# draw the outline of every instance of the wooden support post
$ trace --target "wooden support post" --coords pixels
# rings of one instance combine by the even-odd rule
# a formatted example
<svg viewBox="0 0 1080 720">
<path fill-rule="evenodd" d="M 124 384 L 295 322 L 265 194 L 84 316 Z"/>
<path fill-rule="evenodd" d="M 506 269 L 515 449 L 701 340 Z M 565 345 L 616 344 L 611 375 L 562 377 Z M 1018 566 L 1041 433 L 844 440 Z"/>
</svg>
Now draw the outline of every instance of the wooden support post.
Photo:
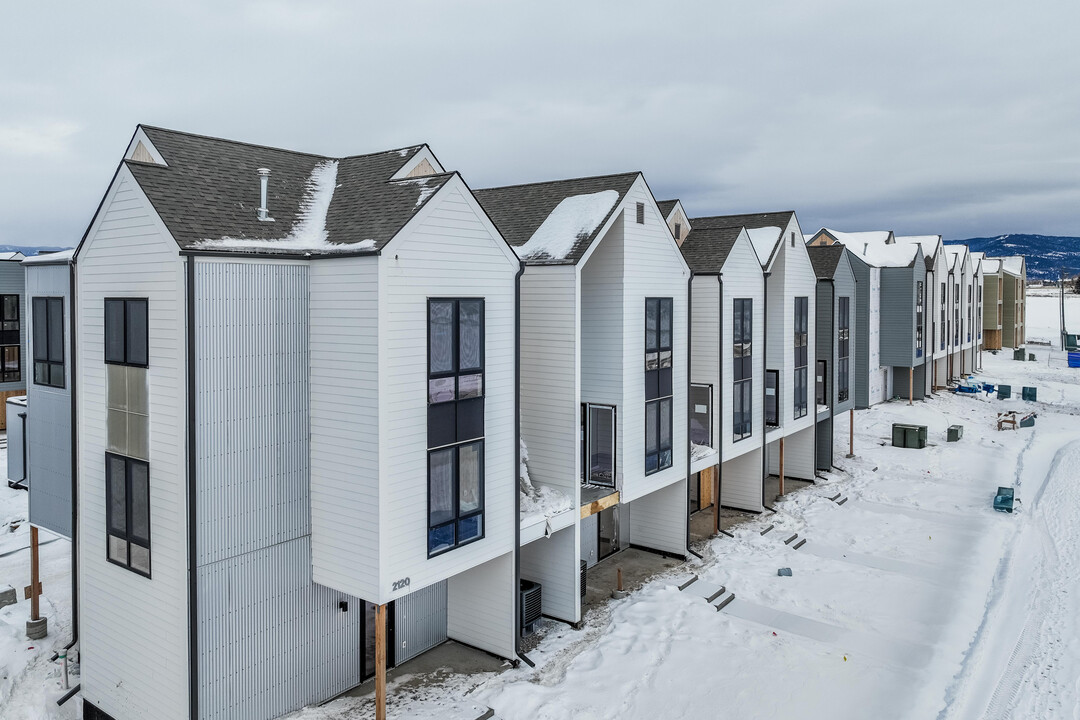
<svg viewBox="0 0 1080 720">
<path fill-rule="evenodd" d="M 32 525 L 30 529 L 31 573 L 31 577 L 30 598 L 31 602 L 30 619 L 35 621 L 40 619 L 39 597 L 40 593 L 39 560 L 39 551 L 38 528 Z"/>
<path fill-rule="evenodd" d="M 849 411 L 849 452 L 848 457 L 850 458 L 854 457 L 854 408 L 852 407 Z"/>
<path fill-rule="evenodd" d="M 376 626 L 375 689 L 376 720 L 386 720 L 386 680 L 387 646 L 386 617 L 387 606 L 382 604 L 376 606 L 375 622 Z"/>
<path fill-rule="evenodd" d="M 785 475 L 784 463 L 785 443 L 784 437 L 781 437 L 779 441 L 779 495 L 784 495 L 785 493 L 784 487 Z"/>
<path fill-rule="evenodd" d="M 617 569 L 617 590 L 621 592 L 623 591 L 623 575 L 621 565 Z"/>
<path fill-rule="evenodd" d="M 913 405 L 913 367 L 909 367 L 909 405 Z"/>
</svg>

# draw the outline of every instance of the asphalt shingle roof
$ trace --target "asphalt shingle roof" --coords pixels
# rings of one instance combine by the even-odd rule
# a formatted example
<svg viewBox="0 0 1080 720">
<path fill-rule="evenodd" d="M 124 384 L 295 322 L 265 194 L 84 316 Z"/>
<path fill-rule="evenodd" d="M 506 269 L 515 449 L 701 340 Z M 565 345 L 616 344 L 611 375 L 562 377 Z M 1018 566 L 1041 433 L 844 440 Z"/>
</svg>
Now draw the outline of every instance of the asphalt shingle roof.
<svg viewBox="0 0 1080 720">
<path fill-rule="evenodd" d="M 846 248 L 841 244 L 818 246 L 807 245 L 807 250 L 817 278 L 822 279 L 830 279 L 834 277 L 840 260 Z"/>
<path fill-rule="evenodd" d="M 702 217 L 690 219 L 691 226 L 696 229 L 714 227 L 733 227 L 740 226 L 752 229 L 775 226 L 783 231 L 794 215 L 794 211 L 772 212 Z"/>
<path fill-rule="evenodd" d="M 667 219 L 678 202 L 678 200 L 666 200 L 664 201 L 658 201 L 657 204 L 659 210 L 662 216 L 665 220 Z"/>
<path fill-rule="evenodd" d="M 390 241 L 436 190 L 444 185 L 453 174 L 447 173 L 414 179 L 393 181 L 389 178 L 419 152 L 423 145 L 365 155 L 334 158 L 197 135 L 141 125 L 143 131 L 163 157 L 168 166 L 127 160 L 128 167 L 181 249 L 214 249 L 203 244 L 223 237 L 273 241 L 287 236 L 300 217 L 300 208 L 314 168 L 323 162 L 338 160 L 336 188 L 326 217 L 327 242 L 346 246 L 373 239 L 376 251 Z M 274 222 L 259 221 L 260 186 L 257 168 L 270 168 L 267 205 Z"/>
<path fill-rule="evenodd" d="M 733 227 L 712 227 L 700 229 L 695 228 L 687 236 L 680 249 L 687 264 L 694 273 L 713 273 L 720 272 L 736 241 L 743 229 L 742 225 Z"/>
<path fill-rule="evenodd" d="M 474 190 L 474 195 L 503 236 L 512 247 L 520 247 L 528 241 L 557 206 L 566 198 L 612 190 L 618 192 L 618 199 L 604 218 L 588 236 L 579 236 L 570 251 L 561 259 L 526 259 L 528 264 L 576 264 L 591 245 L 611 216 L 624 200 L 627 193 L 641 173 L 634 172 L 621 174 L 554 181 Z"/>
</svg>

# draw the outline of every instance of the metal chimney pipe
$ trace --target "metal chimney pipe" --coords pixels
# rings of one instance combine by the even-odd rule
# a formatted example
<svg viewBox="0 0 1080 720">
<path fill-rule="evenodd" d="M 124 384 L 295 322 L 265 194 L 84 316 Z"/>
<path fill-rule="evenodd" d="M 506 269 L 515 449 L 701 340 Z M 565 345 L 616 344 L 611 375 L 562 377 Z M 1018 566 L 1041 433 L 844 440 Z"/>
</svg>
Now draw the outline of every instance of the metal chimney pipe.
<svg viewBox="0 0 1080 720">
<path fill-rule="evenodd" d="M 265 221 L 270 220 L 267 204 L 268 182 L 268 178 L 271 171 L 267 168 L 260 168 L 257 170 L 260 180 L 260 205 L 257 211 L 259 221 Z"/>
</svg>

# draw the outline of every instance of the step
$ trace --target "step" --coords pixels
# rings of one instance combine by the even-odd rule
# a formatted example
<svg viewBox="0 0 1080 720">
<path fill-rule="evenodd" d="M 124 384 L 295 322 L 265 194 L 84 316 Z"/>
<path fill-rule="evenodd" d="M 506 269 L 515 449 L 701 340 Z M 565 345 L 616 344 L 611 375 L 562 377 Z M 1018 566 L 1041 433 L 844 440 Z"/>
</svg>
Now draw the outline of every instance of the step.
<svg viewBox="0 0 1080 720">
<path fill-rule="evenodd" d="M 760 532 L 760 535 L 763 536 L 770 532 L 770 531 L 774 529 L 775 525 L 771 524 L 768 526 Z"/>
<path fill-rule="evenodd" d="M 803 539 L 793 546 L 793 549 L 797 550 L 806 544 L 806 539 Z"/>
<path fill-rule="evenodd" d="M 784 544 L 789 545 L 797 539 L 798 539 L 798 534 L 797 533 L 793 534 L 784 540 Z"/>
<path fill-rule="evenodd" d="M 731 593 L 730 595 L 715 605 L 717 612 L 721 611 L 735 599 L 735 594 Z"/>
<path fill-rule="evenodd" d="M 698 575 L 693 575 L 690 579 L 683 583 L 678 586 L 678 590 L 682 591 L 686 590 L 689 586 L 693 585 L 698 579 Z"/>
<path fill-rule="evenodd" d="M 836 495 L 828 498 L 830 500 L 835 502 L 836 501 L 841 497 L 841 493 L 837 493 Z"/>
<path fill-rule="evenodd" d="M 844 504 L 849 500 L 846 496 L 836 503 L 840 506 Z"/>
<path fill-rule="evenodd" d="M 721 596 L 726 590 L 724 586 L 700 580 L 687 588 L 687 593 L 703 598 L 707 603 L 711 603 L 717 598 Z"/>
</svg>

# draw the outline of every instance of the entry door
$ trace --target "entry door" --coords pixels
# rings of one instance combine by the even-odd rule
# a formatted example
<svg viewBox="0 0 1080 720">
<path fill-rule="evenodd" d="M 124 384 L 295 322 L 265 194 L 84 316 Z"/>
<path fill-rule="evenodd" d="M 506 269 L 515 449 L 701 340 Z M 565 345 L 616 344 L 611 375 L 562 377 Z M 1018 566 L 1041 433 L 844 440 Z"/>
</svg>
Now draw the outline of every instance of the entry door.
<svg viewBox="0 0 1080 720">
<path fill-rule="evenodd" d="M 375 625 L 376 615 L 376 605 L 363 600 L 363 640 L 362 653 L 361 680 L 366 680 L 374 676 L 375 672 L 376 640 L 376 629 Z"/>
<path fill-rule="evenodd" d="M 826 390 L 827 389 L 826 378 L 827 367 L 826 362 L 818 359 L 816 369 L 816 392 L 817 404 L 822 405 L 829 405 Z"/>
<path fill-rule="evenodd" d="M 700 505 L 701 501 L 700 484 L 700 473 L 695 473 L 690 477 L 689 488 L 689 507 L 691 514 L 701 509 Z"/>
<path fill-rule="evenodd" d="M 766 370 L 765 401 L 765 424 L 771 426 L 779 425 L 779 413 L 778 370 Z"/>
<path fill-rule="evenodd" d="M 599 513 L 598 530 L 599 535 L 598 544 L 598 559 L 604 559 L 619 550 L 618 525 L 618 505 L 604 509 Z"/>
</svg>

